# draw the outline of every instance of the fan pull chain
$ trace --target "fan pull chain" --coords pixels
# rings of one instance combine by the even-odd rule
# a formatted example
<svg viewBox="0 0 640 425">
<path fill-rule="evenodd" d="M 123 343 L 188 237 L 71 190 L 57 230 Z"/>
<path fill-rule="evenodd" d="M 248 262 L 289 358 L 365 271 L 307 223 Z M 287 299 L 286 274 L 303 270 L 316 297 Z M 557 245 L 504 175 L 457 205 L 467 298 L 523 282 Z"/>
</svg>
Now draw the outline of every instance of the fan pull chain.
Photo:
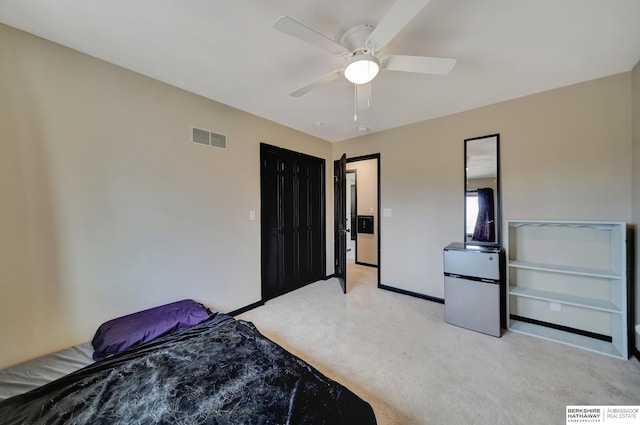
<svg viewBox="0 0 640 425">
<path fill-rule="evenodd" d="M 355 85 L 354 83 L 354 122 L 357 122 L 358 118 L 357 114 L 358 110 L 358 96 L 357 92 L 358 92 L 356 83 Z"/>
</svg>

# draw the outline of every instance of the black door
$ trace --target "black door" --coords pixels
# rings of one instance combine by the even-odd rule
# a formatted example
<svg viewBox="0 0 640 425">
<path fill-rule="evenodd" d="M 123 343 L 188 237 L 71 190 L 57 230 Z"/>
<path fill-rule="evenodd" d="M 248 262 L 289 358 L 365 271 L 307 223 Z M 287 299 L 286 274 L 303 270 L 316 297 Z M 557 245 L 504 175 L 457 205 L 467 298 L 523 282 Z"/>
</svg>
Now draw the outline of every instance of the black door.
<svg viewBox="0 0 640 425">
<path fill-rule="evenodd" d="M 334 241 L 335 239 L 335 275 L 339 280 L 345 294 L 347 293 L 347 277 L 346 273 L 347 261 L 346 257 L 347 253 L 347 239 L 346 216 L 346 154 L 343 154 L 340 160 L 335 162 L 334 167 L 334 199 L 335 231 Z"/>
<path fill-rule="evenodd" d="M 296 243 L 297 277 L 301 285 L 314 282 L 324 277 L 326 255 L 324 251 L 325 247 L 324 222 L 324 161 L 302 157 L 298 158 L 294 180 L 296 185 L 297 203 L 297 214 L 295 226 Z"/>
<path fill-rule="evenodd" d="M 262 278 L 262 297 L 264 301 L 278 296 L 307 284 L 324 278 L 325 251 L 324 220 L 324 160 L 261 143 L 261 224 Z"/>
</svg>

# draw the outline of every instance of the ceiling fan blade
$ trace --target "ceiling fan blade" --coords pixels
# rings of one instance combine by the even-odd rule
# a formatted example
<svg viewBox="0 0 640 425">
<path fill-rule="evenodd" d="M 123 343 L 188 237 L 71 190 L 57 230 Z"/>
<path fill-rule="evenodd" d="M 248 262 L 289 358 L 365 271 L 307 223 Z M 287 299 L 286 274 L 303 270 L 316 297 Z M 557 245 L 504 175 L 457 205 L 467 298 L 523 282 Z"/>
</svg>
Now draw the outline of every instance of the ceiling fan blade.
<svg viewBox="0 0 640 425">
<path fill-rule="evenodd" d="M 274 21 L 273 27 L 278 30 L 293 37 L 329 52 L 337 56 L 342 56 L 349 53 L 347 49 L 335 41 L 287 16 L 282 16 Z"/>
<path fill-rule="evenodd" d="M 397 55 L 391 55 L 383 58 L 381 62 L 382 69 L 394 71 L 399 71 L 419 73 L 438 75 L 446 75 L 453 69 L 457 62 L 456 59 L 432 57 Z"/>
<path fill-rule="evenodd" d="M 372 83 L 370 82 L 365 84 L 356 84 L 356 103 L 357 111 L 362 111 L 367 109 L 371 106 L 372 98 Z"/>
<path fill-rule="evenodd" d="M 324 75 L 301 87 L 289 93 L 290 96 L 295 97 L 299 97 L 313 90 L 319 86 L 332 81 L 338 78 L 342 75 L 342 70 L 336 70 Z"/>
<path fill-rule="evenodd" d="M 367 48 L 376 52 L 382 49 L 432 0 L 396 0 L 389 10 L 372 32 L 366 42 Z"/>
</svg>

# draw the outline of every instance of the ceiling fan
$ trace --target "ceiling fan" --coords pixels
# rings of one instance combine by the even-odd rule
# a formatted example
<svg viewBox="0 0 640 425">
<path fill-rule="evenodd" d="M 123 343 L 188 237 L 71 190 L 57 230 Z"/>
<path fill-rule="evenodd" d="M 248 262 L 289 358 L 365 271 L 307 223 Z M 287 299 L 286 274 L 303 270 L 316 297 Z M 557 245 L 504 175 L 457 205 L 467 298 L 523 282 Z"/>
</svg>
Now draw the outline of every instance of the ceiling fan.
<svg viewBox="0 0 640 425">
<path fill-rule="evenodd" d="M 274 28 L 297 39 L 322 49 L 336 56 L 346 58 L 346 63 L 343 68 L 334 70 L 289 93 L 292 97 L 299 97 L 342 76 L 355 85 L 356 113 L 353 120 L 357 120 L 357 111 L 367 109 L 371 104 L 371 82 L 381 70 L 409 72 L 438 75 L 447 75 L 457 63 L 456 59 L 433 57 L 398 55 L 387 55 L 380 59 L 375 55 L 382 49 L 428 4 L 432 0 L 397 0 L 376 27 L 368 24 L 356 26 L 346 31 L 338 42 L 287 16 L 280 16 L 273 24 Z"/>
</svg>

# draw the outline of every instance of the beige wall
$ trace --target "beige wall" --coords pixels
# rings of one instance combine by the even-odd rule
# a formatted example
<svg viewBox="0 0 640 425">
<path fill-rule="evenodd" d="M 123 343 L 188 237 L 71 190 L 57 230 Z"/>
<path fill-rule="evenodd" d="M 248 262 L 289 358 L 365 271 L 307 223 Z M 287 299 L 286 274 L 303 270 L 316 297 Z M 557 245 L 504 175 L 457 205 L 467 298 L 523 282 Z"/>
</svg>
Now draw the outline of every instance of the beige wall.
<svg viewBox="0 0 640 425">
<path fill-rule="evenodd" d="M 640 61 L 634 68 L 632 74 L 632 121 L 633 125 L 632 129 L 633 151 L 633 216 L 632 223 L 634 224 L 635 244 L 635 321 L 636 328 L 635 337 L 636 348 L 640 351 Z"/>
<path fill-rule="evenodd" d="M 366 160 L 347 163 L 347 170 L 351 170 L 356 171 L 357 203 L 357 215 L 372 215 L 374 219 L 374 234 L 357 233 L 357 245 L 356 260 L 361 263 L 372 265 L 378 265 L 378 220 L 379 214 L 378 210 L 377 175 L 377 159 Z M 356 227 L 358 223 L 354 223 L 351 227 Z"/>
<path fill-rule="evenodd" d="M 380 152 L 381 156 L 381 208 L 392 208 L 392 217 L 381 217 L 381 284 L 443 299 L 443 283 L 442 248 L 452 241 L 461 241 L 463 234 L 463 206 L 464 176 L 463 140 L 488 134 L 500 133 L 502 212 L 502 228 L 506 219 L 619 220 L 629 222 L 631 218 L 631 73 L 624 73 L 415 124 L 338 143 L 333 146 L 334 159 L 344 151 L 350 157 Z"/>
<path fill-rule="evenodd" d="M 98 324 L 107 319 L 177 299 L 193 298 L 225 312 L 260 301 L 260 243 L 259 142 L 265 142 L 326 159 L 328 188 L 333 187 L 331 144 L 4 26 L 0 24 L 0 234 L 0 359 L 0 368 L 51 351 L 90 339 Z M 228 135 L 228 150 L 213 149 L 189 143 L 191 125 Z M 333 264 L 333 214 L 327 218 L 328 264 Z M 330 212 L 334 208 L 331 189 L 326 199 Z M 257 211 L 257 221 L 249 221 L 250 210 Z"/>
</svg>

